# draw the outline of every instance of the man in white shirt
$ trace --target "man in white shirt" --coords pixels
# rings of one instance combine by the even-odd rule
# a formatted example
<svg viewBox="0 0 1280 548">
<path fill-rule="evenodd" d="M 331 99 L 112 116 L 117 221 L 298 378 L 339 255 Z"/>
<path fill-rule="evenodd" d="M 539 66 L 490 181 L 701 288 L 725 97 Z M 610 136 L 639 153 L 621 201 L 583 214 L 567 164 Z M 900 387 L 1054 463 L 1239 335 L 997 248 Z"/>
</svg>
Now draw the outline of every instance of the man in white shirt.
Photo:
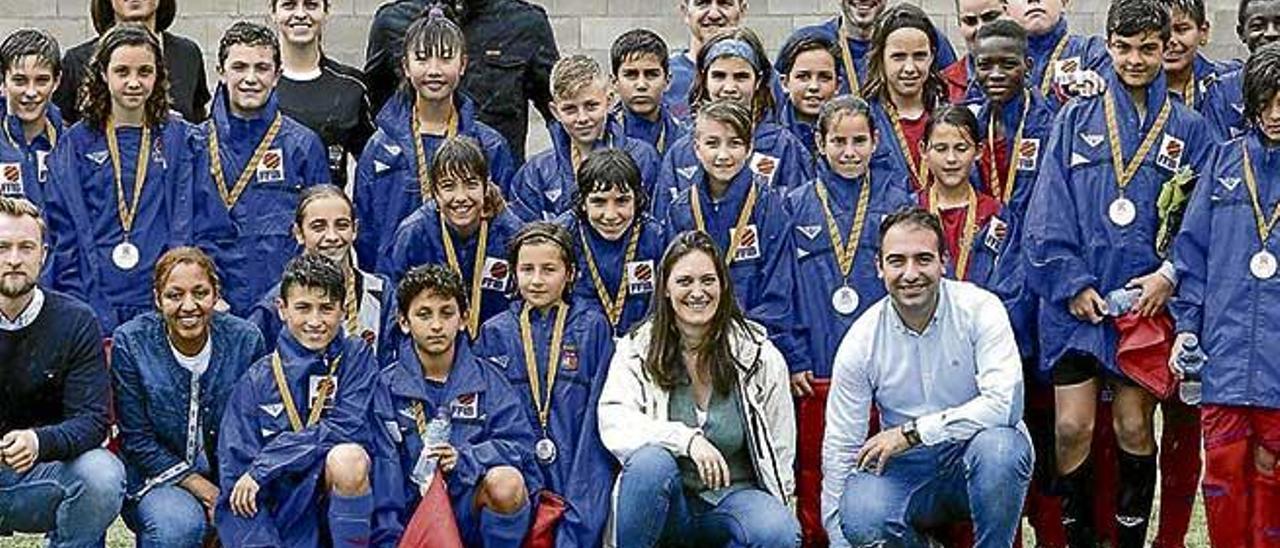
<svg viewBox="0 0 1280 548">
<path fill-rule="evenodd" d="M 938 217 L 917 208 L 889 215 L 881 224 L 878 269 L 890 295 L 867 310 L 846 334 L 836 354 L 824 436 L 822 509 L 826 528 L 834 546 L 929 545 L 922 530 L 965 520 L 973 521 L 976 547 L 1009 547 L 1014 539 L 1035 456 L 1023 423 L 1023 382 L 1020 359 L 1006 311 L 996 296 L 972 284 L 942 279 L 946 259 L 942 252 L 943 231 Z M 881 432 L 867 440 L 870 406 L 880 409 Z"/>
</svg>

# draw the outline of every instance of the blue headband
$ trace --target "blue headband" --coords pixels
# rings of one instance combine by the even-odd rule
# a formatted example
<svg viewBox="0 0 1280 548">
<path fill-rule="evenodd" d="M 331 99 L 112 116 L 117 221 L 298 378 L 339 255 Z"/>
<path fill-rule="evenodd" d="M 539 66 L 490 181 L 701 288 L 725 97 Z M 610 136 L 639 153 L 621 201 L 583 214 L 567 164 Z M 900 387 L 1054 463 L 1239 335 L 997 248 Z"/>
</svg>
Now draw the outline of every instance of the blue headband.
<svg viewBox="0 0 1280 548">
<path fill-rule="evenodd" d="M 707 66 L 719 58 L 729 56 L 741 58 L 751 65 L 756 72 L 760 72 L 760 65 L 753 48 L 743 40 L 731 38 L 714 43 L 707 52 L 705 58 Z"/>
</svg>

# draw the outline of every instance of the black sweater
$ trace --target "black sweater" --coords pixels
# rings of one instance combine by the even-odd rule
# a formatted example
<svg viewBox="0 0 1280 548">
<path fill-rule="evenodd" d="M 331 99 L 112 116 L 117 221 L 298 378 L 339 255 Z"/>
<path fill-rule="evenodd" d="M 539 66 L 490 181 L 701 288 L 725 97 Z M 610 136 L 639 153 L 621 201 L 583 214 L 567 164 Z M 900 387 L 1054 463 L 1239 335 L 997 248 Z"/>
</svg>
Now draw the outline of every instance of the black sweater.
<svg viewBox="0 0 1280 548">
<path fill-rule="evenodd" d="M 92 311 L 87 305 L 64 294 L 45 290 L 43 307 L 32 324 L 16 331 L 0 330 L 0 435 L 16 430 L 34 428 L 39 440 L 39 462 L 68 460 L 101 445 L 107 434 L 107 413 L 109 397 L 109 379 L 99 327 Z"/>
</svg>

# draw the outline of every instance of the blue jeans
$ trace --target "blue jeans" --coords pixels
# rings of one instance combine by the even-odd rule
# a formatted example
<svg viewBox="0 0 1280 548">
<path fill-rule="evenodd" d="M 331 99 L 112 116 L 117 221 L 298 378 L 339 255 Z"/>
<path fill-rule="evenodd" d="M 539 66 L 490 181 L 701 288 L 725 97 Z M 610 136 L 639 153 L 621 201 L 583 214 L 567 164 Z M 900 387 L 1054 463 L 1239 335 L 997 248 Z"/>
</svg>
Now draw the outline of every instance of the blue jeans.
<svg viewBox="0 0 1280 548">
<path fill-rule="evenodd" d="M 995 427 L 981 431 L 968 441 L 913 448 L 890 459 L 881 475 L 860 472 L 848 477 L 840 504 L 841 532 L 852 546 L 885 546 L 926 547 L 929 542 L 920 530 L 966 520 L 974 522 L 976 548 L 1006 548 L 1012 544 L 1020 519 L 1023 503 L 1033 467 L 1034 456 L 1029 440 L 1023 432 L 1011 427 Z"/>
<path fill-rule="evenodd" d="M 625 461 L 619 480 L 618 507 L 616 533 L 619 548 L 651 547 L 659 543 L 692 546 L 769 547 L 799 547 L 800 538 L 799 525 L 791 511 L 777 499 L 765 491 L 753 488 L 734 492 L 714 506 L 699 499 L 685 497 L 675 457 L 665 449 L 649 444 L 634 453 Z"/>
<path fill-rule="evenodd" d="M 121 462 L 112 454 L 102 449 L 93 449 L 70 461 L 39 463 L 22 475 L 7 467 L 0 467 L 0 532 L 49 533 L 49 546 L 53 548 L 104 547 L 106 531 L 119 513 L 124 494 L 125 473 Z"/>
<path fill-rule="evenodd" d="M 128 528 L 137 535 L 137 546 L 141 548 L 180 548 L 200 545 L 208 527 L 205 508 L 187 489 L 175 485 L 157 487 L 148 492 L 139 500 L 126 502 L 121 514 Z"/>
</svg>

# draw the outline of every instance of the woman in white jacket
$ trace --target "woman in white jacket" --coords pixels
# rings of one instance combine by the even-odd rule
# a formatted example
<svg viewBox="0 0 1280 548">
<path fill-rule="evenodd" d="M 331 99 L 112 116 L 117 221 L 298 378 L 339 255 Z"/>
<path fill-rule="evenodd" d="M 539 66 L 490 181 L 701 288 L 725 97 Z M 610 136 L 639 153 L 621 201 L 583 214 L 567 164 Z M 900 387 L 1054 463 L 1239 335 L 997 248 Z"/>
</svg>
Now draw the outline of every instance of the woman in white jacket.
<svg viewBox="0 0 1280 548">
<path fill-rule="evenodd" d="M 602 441 L 623 465 L 615 490 L 614 534 L 618 547 L 650 547 L 662 542 L 703 546 L 717 545 L 774 547 L 799 546 L 799 528 L 793 512 L 795 427 L 786 362 L 769 340 L 764 328 L 745 319 L 733 298 L 733 286 L 720 252 L 709 236 L 700 232 L 686 232 L 673 239 L 659 267 L 653 316 L 618 342 L 599 404 L 599 428 Z"/>
</svg>

